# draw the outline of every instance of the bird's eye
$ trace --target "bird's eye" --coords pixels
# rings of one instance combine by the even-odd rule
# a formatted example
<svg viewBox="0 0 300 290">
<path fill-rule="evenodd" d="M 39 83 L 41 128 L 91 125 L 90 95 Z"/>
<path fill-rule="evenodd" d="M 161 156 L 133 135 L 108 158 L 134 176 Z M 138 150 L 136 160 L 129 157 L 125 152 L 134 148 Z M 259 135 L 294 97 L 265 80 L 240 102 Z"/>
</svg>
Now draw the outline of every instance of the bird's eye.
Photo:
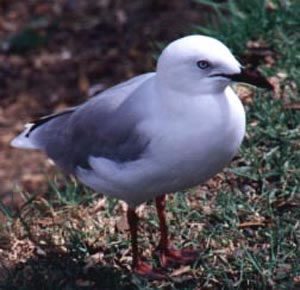
<svg viewBox="0 0 300 290">
<path fill-rule="evenodd" d="M 208 61 L 204 60 L 201 60 L 197 62 L 197 66 L 201 69 L 205 69 L 209 67 L 210 65 Z"/>
</svg>

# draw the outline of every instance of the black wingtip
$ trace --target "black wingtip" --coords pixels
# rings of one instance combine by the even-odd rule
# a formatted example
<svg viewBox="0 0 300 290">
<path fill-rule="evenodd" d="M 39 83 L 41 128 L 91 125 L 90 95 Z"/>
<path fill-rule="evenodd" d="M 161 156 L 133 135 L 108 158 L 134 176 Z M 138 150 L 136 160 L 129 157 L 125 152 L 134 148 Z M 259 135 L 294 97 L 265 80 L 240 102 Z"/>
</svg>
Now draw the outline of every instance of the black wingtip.
<svg viewBox="0 0 300 290">
<path fill-rule="evenodd" d="M 76 108 L 72 108 L 61 112 L 46 116 L 39 119 L 35 120 L 32 122 L 31 123 L 33 124 L 26 134 L 25 137 L 29 138 L 30 134 L 38 127 L 47 122 L 57 117 L 64 115 L 68 113 L 72 113 L 75 109 Z"/>
</svg>

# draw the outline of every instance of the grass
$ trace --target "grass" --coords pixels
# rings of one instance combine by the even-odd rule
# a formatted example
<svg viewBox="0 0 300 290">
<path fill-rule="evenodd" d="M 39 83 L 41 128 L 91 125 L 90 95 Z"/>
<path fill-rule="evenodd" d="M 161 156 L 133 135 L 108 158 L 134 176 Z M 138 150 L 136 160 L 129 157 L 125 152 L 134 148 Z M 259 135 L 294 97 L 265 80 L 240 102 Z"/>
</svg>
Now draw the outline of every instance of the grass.
<svg viewBox="0 0 300 290">
<path fill-rule="evenodd" d="M 247 132 L 240 154 L 226 171 L 199 188 L 189 189 L 189 194 L 176 193 L 168 199 L 168 215 L 171 233 L 177 245 L 201 247 L 201 257 L 189 268 L 169 269 L 170 278 L 165 281 L 148 281 L 130 273 L 130 251 L 124 205 L 116 200 L 97 196 L 74 181 L 66 181 L 65 186 L 51 184 L 48 198 L 30 199 L 19 214 L 14 214 L 0 204 L 0 210 L 7 215 L 7 223 L 0 226 L 0 266 L 5 278 L 0 284 L 0 289 L 56 289 L 186 289 L 300 289 L 300 185 L 299 171 L 300 157 L 299 151 L 300 121 L 299 111 L 292 107 L 297 102 L 300 77 L 299 65 L 300 59 L 299 24 L 300 6 L 294 1 L 229 1 L 218 4 L 209 0 L 197 2 L 210 6 L 214 12 L 210 26 L 196 27 L 194 31 L 214 36 L 224 41 L 243 61 L 249 39 L 272 52 L 271 56 L 274 60 L 271 66 L 267 59 L 262 59 L 259 68 L 276 81 L 277 94 L 247 88 L 249 96 L 245 103 L 248 121 Z M 153 204 L 148 204 L 140 213 L 142 219 L 140 242 L 144 255 L 150 259 L 158 237 L 158 224 Z M 157 264 L 155 257 L 152 263 Z"/>
</svg>

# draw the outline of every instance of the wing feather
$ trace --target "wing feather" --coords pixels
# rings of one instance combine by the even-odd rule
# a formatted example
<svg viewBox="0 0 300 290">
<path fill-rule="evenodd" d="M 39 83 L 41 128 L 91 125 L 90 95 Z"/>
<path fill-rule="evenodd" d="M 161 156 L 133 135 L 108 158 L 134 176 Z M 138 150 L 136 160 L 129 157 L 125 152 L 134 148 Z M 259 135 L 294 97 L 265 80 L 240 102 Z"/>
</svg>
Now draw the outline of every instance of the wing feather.
<svg viewBox="0 0 300 290">
<path fill-rule="evenodd" d="M 134 91 L 145 82 L 153 77 L 154 73 L 149 73 L 134 78 L 109 89 L 92 98 L 85 103 L 77 107 L 68 109 L 60 113 L 47 116 L 36 121 L 20 135 L 23 141 L 25 140 L 33 145 L 26 148 L 37 148 L 46 152 L 60 167 L 69 172 L 74 172 L 76 167 L 91 168 L 88 161 L 90 156 L 106 158 L 120 163 L 138 159 L 146 149 L 149 143 L 149 138 L 142 133 L 138 131 L 137 125 L 139 121 L 139 116 L 134 112 L 134 107 L 130 106 L 125 110 L 122 109 Z M 14 141 L 19 138 L 18 136 L 12 143 L 13 147 L 18 142 Z"/>
</svg>

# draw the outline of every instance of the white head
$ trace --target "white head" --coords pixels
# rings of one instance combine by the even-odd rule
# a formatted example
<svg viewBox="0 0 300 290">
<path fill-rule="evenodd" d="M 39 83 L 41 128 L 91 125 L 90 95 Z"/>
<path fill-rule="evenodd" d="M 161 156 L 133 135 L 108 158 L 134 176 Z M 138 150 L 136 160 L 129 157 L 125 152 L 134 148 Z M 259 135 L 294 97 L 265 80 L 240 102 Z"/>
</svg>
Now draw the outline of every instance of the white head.
<svg viewBox="0 0 300 290">
<path fill-rule="evenodd" d="M 227 47 L 219 41 L 210 37 L 198 35 L 192 35 L 177 40 L 168 45 L 163 51 L 158 61 L 157 68 L 157 79 L 161 86 L 177 91 L 181 91 L 189 95 L 198 95 L 202 94 L 222 92 L 231 81 L 229 75 L 241 74 L 241 65 L 235 58 Z"/>
</svg>

